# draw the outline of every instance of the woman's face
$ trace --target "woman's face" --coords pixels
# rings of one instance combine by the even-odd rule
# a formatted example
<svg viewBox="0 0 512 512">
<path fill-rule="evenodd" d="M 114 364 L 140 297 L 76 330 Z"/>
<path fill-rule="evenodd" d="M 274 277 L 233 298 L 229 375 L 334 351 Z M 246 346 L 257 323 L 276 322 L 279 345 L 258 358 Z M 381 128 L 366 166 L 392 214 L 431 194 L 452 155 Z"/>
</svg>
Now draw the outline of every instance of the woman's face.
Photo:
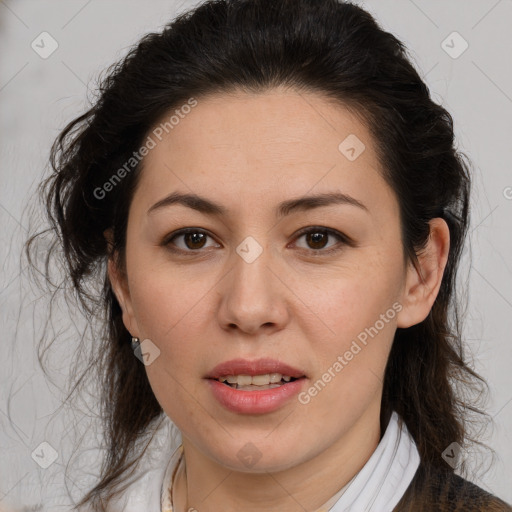
<svg viewBox="0 0 512 512">
<path fill-rule="evenodd" d="M 219 94 L 203 98 L 171 128 L 150 133 L 157 145 L 145 156 L 144 167 L 129 213 L 126 253 L 126 281 L 115 289 L 122 302 L 126 329 L 146 343 L 148 377 L 159 404 L 182 432 L 184 441 L 212 460 L 234 470 L 260 472 L 290 468 L 333 448 L 379 418 L 384 371 L 394 334 L 406 311 L 402 306 L 409 269 L 403 258 L 398 204 L 393 192 L 383 179 L 373 140 L 366 126 L 346 109 L 317 95 L 275 89 L 261 94 Z M 297 380 L 276 387 L 236 389 L 209 376 L 294 374 Z M 170 200 L 177 194 L 194 196 L 198 199 Z M 216 372 L 216 366 L 234 360 L 246 360 L 238 365 L 229 363 Z M 253 380 L 263 384 L 271 377 Z M 190 234 L 177 233 L 186 227 Z M 239 385 L 251 382 L 244 377 Z"/>
</svg>

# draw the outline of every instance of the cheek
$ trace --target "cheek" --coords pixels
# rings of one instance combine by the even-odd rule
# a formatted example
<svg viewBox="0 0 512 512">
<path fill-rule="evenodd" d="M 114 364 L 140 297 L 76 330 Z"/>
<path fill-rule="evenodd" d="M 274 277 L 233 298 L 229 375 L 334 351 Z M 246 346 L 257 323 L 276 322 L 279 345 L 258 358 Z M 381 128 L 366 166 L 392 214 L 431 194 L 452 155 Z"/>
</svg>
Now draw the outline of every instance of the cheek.
<svg viewBox="0 0 512 512">
<path fill-rule="evenodd" d="M 164 378 L 172 386 L 179 385 L 175 380 L 185 383 L 189 386 L 192 380 L 191 376 L 197 376 L 197 363 L 207 355 L 208 347 L 208 341 L 205 337 L 208 330 L 205 325 L 206 316 L 203 309 L 208 298 L 197 290 L 185 292 L 182 287 L 173 285 L 165 286 L 166 282 L 160 279 L 154 282 L 147 278 L 143 288 L 134 294 L 134 308 L 137 318 L 137 322 L 145 338 L 149 338 L 160 350 L 160 357 L 154 364 L 147 367 L 148 375 L 152 379 Z"/>
<path fill-rule="evenodd" d="M 205 316 L 200 310 L 204 303 L 204 294 L 193 285 L 188 289 L 176 285 L 176 279 L 164 278 L 161 272 L 154 273 L 145 272 L 142 281 L 137 281 L 141 286 L 134 285 L 133 302 L 138 324 L 144 337 L 150 339 L 160 350 L 158 358 L 145 368 L 153 393 L 165 412 L 180 429 L 187 431 L 191 423 L 205 424 L 206 419 L 204 415 L 204 406 L 199 402 L 201 380 L 197 379 L 198 363 L 205 355 L 207 346 L 204 336 L 207 331 L 202 323 Z"/>
<path fill-rule="evenodd" d="M 301 297 L 305 297 L 303 314 L 297 317 L 298 322 L 306 318 L 310 329 L 314 329 L 318 335 L 318 340 L 325 339 L 329 346 L 335 346 L 342 349 L 346 342 L 356 337 L 367 328 L 372 326 L 391 308 L 399 296 L 400 285 L 399 272 L 394 268 L 383 269 L 376 265 L 368 265 L 363 272 L 361 267 L 354 269 L 344 269 L 340 272 L 333 271 L 328 275 L 310 274 L 310 278 L 301 281 L 299 285 L 302 289 L 296 294 Z M 386 322 L 385 329 L 379 321 L 378 327 L 379 331 L 387 329 L 395 316 L 393 309 L 385 318 L 391 322 Z"/>
<path fill-rule="evenodd" d="M 389 268 L 384 273 L 375 265 L 373 273 L 370 266 L 366 273 L 359 272 L 344 275 L 342 279 L 331 281 L 329 286 L 325 283 L 310 294 L 302 319 L 302 330 L 309 333 L 307 336 L 312 348 L 318 372 L 315 376 L 315 381 L 319 379 L 331 390 L 326 393 L 326 398 L 345 405 L 358 400 L 364 395 L 372 395 L 381 383 L 396 328 L 396 318 L 401 306 L 398 300 L 399 280 L 397 270 Z"/>
<path fill-rule="evenodd" d="M 204 308 L 208 300 L 208 295 L 213 292 L 216 277 L 208 273 L 201 273 L 197 266 L 176 266 L 168 263 L 154 264 L 148 255 L 141 254 L 138 258 L 133 259 L 133 269 L 130 275 L 130 292 L 135 316 L 139 327 L 145 336 L 161 343 L 166 343 L 168 339 L 174 338 L 176 333 L 186 325 L 191 332 L 202 316 L 199 312 Z"/>
<path fill-rule="evenodd" d="M 186 384 L 187 391 L 193 392 L 193 387 L 197 385 L 198 361 L 208 360 L 210 348 L 207 335 L 212 332 L 207 323 L 212 321 L 211 302 L 218 277 L 208 273 L 199 273 L 191 267 L 178 267 L 167 264 L 155 264 L 148 256 L 141 253 L 132 255 L 130 278 L 130 292 L 134 313 L 141 335 L 154 343 L 160 351 L 159 357 L 146 368 L 152 387 L 160 403 L 170 402 L 170 396 L 179 398 L 185 391 L 181 383 Z"/>
</svg>

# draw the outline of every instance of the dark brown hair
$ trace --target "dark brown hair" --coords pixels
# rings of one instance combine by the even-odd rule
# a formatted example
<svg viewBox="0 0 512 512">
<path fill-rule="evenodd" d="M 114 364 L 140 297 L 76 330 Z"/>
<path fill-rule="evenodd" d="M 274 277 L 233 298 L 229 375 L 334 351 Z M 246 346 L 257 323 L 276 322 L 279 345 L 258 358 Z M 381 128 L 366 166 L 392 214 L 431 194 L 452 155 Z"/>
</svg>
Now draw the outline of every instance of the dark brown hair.
<svg viewBox="0 0 512 512">
<path fill-rule="evenodd" d="M 89 365 L 76 380 L 76 386 L 92 370 L 98 375 L 107 450 L 99 481 L 82 501 L 101 509 L 141 456 L 140 446 L 148 446 L 153 428 L 164 414 L 151 389 L 143 366 L 134 356 L 117 301 L 105 272 L 110 251 L 103 233 L 110 227 L 113 233 L 112 248 L 122 269 L 129 206 L 144 162 L 139 162 L 102 198 L 97 192 L 130 158 L 162 117 L 194 97 L 237 90 L 257 93 L 279 86 L 317 93 L 346 105 L 361 115 L 373 134 L 386 179 L 399 201 L 404 254 L 413 263 L 429 238 L 429 219 L 443 217 L 450 228 L 450 252 L 439 293 L 428 317 L 416 326 L 397 330 L 386 371 L 380 424 L 385 428 L 393 409 L 403 418 L 419 449 L 422 461 L 435 466 L 446 465 L 440 455 L 453 441 L 463 445 L 470 437 L 470 415 L 481 418 L 474 394 L 485 390 L 485 382 L 467 365 L 461 338 L 461 302 L 456 293 L 456 276 L 469 222 L 470 178 L 466 158 L 455 149 L 452 118 L 446 110 L 431 99 L 429 90 L 411 63 L 402 42 L 379 27 L 371 15 L 353 4 L 332 0 L 210 0 L 177 17 L 160 32 L 146 35 L 122 60 L 111 67 L 99 85 L 99 96 L 90 109 L 65 127 L 52 147 L 50 162 L 54 173 L 41 185 L 51 223 L 50 232 L 57 236 L 71 286 L 88 316 L 103 319 L 102 350 L 89 355 Z M 29 256 L 37 236 L 28 243 Z M 44 274 L 51 282 L 47 266 Z"/>
</svg>

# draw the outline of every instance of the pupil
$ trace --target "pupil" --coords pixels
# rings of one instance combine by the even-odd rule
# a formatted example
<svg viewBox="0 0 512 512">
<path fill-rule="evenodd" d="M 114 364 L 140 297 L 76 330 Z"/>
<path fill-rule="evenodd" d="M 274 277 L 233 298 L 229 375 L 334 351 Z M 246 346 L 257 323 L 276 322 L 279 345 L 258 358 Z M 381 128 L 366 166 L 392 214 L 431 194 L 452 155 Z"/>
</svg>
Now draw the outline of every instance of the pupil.
<svg viewBox="0 0 512 512">
<path fill-rule="evenodd" d="M 202 233 L 187 233 L 186 236 L 186 240 L 192 240 L 192 245 L 194 245 L 198 242 L 204 242 L 198 247 L 190 247 L 194 249 L 201 248 L 204 244 L 205 235 Z"/>
<path fill-rule="evenodd" d="M 314 248 L 321 248 L 325 246 L 325 245 L 326 244 L 321 242 L 325 242 L 325 234 L 320 232 L 315 232 L 317 233 L 310 233 L 308 236 L 310 240 L 312 239 Z M 319 244 L 319 247 L 315 245 Z"/>
</svg>

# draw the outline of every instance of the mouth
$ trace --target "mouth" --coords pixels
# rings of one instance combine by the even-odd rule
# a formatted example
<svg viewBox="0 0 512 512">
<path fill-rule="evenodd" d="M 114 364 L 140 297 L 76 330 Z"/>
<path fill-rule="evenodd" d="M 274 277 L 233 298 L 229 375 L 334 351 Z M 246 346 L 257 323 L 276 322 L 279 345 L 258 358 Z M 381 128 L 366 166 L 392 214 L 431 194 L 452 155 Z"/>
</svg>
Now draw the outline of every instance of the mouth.
<svg viewBox="0 0 512 512">
<path fill-rule="evenodd" d="M 245 375 L 232 375 L 221 377 L 216 380 L 234 389 L 245 391 L 254 391 L 270 389 L 273 389 L 294 381 L 298 379 L 287 375 L 283 375 L 279 373 L 270 373 L 272 374 L 253 375 L 255 376 Z"/>
<path fill-rule="evenodd" d="M 239 358 L 223 362 L 217 365 L 205 378 L 219 380 L 228 384 L 234 384 L 241 387 L 252 385 L 256 386 L 273 385 L 271 384 L 281 385 L 283 380 L 286 383 L 306 376 L 305 372 L 286 363 L 270 358 L 263 358 L 251 361 L 245 359 Z"/>
<path fill-rule="evenodd" d="M 229 410 L 241 414 L 266 414 L 277 410 L 284 406 L 303 389 L 307 377 L 305 372 L 277 360 L 266 358 L 252 361 L 241 359 L 235 359 L 219 364 L 205 377 L 214 396 L 220 404 Z"/>
</svg>

